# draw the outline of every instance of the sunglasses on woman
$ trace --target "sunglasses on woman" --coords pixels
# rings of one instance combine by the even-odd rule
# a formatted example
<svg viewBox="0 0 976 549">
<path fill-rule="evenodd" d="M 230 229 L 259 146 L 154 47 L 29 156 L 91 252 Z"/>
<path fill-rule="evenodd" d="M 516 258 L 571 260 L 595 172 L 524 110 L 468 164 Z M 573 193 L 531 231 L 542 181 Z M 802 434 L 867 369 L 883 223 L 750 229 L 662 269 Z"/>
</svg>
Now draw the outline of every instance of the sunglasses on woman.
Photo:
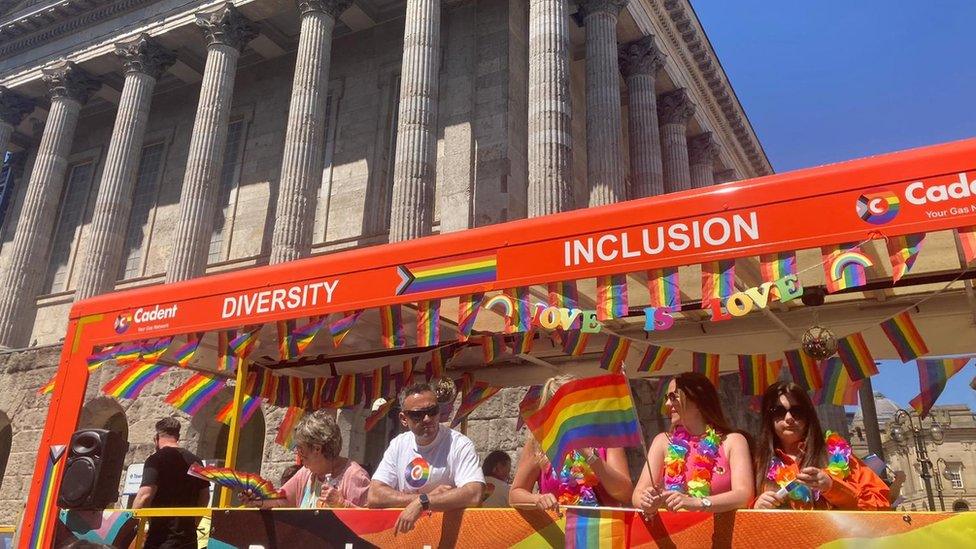
<svg viewBox="0 0 976 549">
<path fill-rule="evenodd" d="M 425 409 L 415 410 L 404 410 L 403 412 L 406 416 L 415 421 L 423 421 L 426 417 L 439 418 L 439 407 L 435 405 Z"/>
<path fill-rule="evenodd" d="M 774 421 L 782 420 L 788 411 L 790 413 L 794 420 L 801 421 L 805 419 L 806 415 L 805 411 L 801 407 L 795 406 L 788 408 L 780 404 L 769 408 L 768 412 Z"/>
</svg>

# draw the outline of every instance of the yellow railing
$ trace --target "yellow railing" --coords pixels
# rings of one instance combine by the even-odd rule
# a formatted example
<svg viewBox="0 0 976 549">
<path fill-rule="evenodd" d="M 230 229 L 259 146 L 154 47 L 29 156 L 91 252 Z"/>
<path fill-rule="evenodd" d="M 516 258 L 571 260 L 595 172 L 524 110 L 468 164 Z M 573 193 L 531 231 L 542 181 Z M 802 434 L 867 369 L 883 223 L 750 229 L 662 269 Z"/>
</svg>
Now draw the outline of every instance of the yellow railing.
<svg viewBox="0 0 976 549">
<path fill-rule="evenodd" d="M 144 508 L 140 509 L 135 509 L 131 511 L 138 521 L 136 538 L 134 545 L 135 549 L 141 549 L 144 543 L 147 530 L 147 520 L 151 518 L 182 517 L 201 517 L 201 524 L 197 527 L 198 540 L 206 540 L 209 535 L 209 520 L 213 509 L 209 508 Z"/>
</svg>

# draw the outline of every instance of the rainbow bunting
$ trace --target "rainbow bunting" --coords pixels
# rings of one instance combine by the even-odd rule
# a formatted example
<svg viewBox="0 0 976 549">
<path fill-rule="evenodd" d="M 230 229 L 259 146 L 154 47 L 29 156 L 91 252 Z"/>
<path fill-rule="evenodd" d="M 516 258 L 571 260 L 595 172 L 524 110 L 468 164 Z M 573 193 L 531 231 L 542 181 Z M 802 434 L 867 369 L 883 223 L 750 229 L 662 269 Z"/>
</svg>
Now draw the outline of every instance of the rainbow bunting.
<svg viewBox="0 0 976 549">
<path fill-rule="evenodd" d="M 207 375 L 202 373 L 195 373 L 183 384 L 167 395 L 165 402 L 191 416 L 195 415 L 200 409 L 223 389 L 225 385 L 224 379 Z"/>
<path fill-rule="evenodd" d="M 400 348 L 406 346 L 406 340 L 402 318 L 402 309 L 401 305 L 389 305 L 380 307 L 379 312 L 381 331 L 381 342 L 384 348 L 389 349 Z"/>
<path fill-rule="evenodd" d="M 844 289 L 862 286 L 867 283 L 866 268 L 873 266 L 873 262 L 863 253 L 857 244 L 843 244 L 838 246 L 822 247 L 823 264 L 825 271 L 825 280 L 828 293 L 833 293 Z"/>
<path fill-rule="evenodd" d="M 498 358 L 506 350 L 504 335 L 500 334 L 481 335 L 481 342 L 483 350 L 484 362 L 489 364 Z"/>
<path fill-rule="evenodd" d="M 656 372 L 661 370 L 664 366 L 667 359 L 675 349 L 649 344 L 645 352 L 637 369 L 638 372 Z"/>
<path fill-rule="evenodd" d="M 344 313 L 342 318 L 329 325 L 328 329 L 332 338 L 334 347 L 338 348 L 353 326 L 363 312 L 362 310 Z"/>
<path fill-rule="evenodd" d="M 462 342 L 467 341 L 473 329 L 475 321 L 482 304 L 485 300 L 485 293 L 477 293 L 475 294 L 467 294 L 459 298 L 458 319 L 458 340 Z"/>
<path fill-rule="evenodd" d="M 292 376 L 279 376 L 278 391 L 269 399 L 269 403 L 277 406 L 290 407 L 304 407 L 306 397 L 304 380 L 300 378 Z"/>
<path fill-rule="evenodd" d="M 440 316 L 439 312 L 440 306 L 440 300 L 432 300 L 417 303 L 417 347 L 427 347 L 437 345 L 440 340 L 439 325 Z"/>
<path fill-rule="evenodd" d="M 326 380 L 326 378 L 314 378 L 311 383 L 311 386 L 306 389 L 310 396 L 307 402 L 307 410 L 315 410 L 323 407 L 323 392 Z"/>
<path fill-rule="evenodd" d="M 413 373 L 415 365 L 416 365 L 417 357 L 410 359 L 405 359 L 402 364 L 402 368 L 403 386 L 401 389 L 409 386 L 414 383 L 414 375 Z"/>
<path fill-rule="evenodd" d="M 909 402 L 922 419 L 927 415 L 943 391 L 948 380 L 964 368 L 971 361 L 972 356 L 957 358 L 923 358 L 917 360 L 920 393 Z"/>
<path fill-rule="evenodd" d="M 531 327 L 533 313 L 531 303 L 530 287 L 517 287 L 517 288 L 505 290 L 504 293 L 512 300 L 513 308 L 510 318 L 509 332 L 523 332 L 528 331 Z"/>
<path fill-rule="evenodd" d="M 245 394 L 243 397 L 238 428 L 242 428 L 260 407 L 262 399 Z M 233 398 L 218 411 L 216 417 L 216 421 L 230 425 L 233 408 L 234 400 Z"/>
<path fill-rule="evenodd" d="M 767 386 L 778 381 L 779 379 L 783 364 L 783 359 L 776 359 L 778 360 L 768 361 L 766 371 Z"/>
<path fill-rule="evenodd" d="M 660 415 L 665 417 L 669 415 L 668 406 L 668 401 L 667 397 L 668 393 L 668 389 L 670 382 L 669 378 L 662 377 L 658 379 L 658 383 L 655 389 L 655 402 L 659 403 L 659 408 Z"/>
<path fill-rule="evenodd" d="M 626 317 L 629 311 L 627 284 L 627 275 L 598 276 L 596 280 L 597 298 L 597 305 L 596 312 L 597 320 L 603 321 Z"/>
<path fill-rule="evenodd" d="M 278 339 L 279 355 L 281 360 L 290 360 L 300 355 L 292 335 L 296 327 L 296 320 L 290 319 L 276 322 L 276 327 Z"/>
<path fill-rule="evenodd" d="M 357 389 L 357 379 L 355 374 L 343 374 L 330 379 L 335 380 L 330 403 L 332 408 L 343 408 L 352 406 L 356 404 L 356 397 L 359 392 Z"/>
<path fill-rule="evenodd" d="M 703 375 L 709 379 L 717 389 L 719 385 L 719 369 L 720 355 L 707 353 L 692 352 L 692 371 Z"/>
<path fill-rule="evenodd" d="M 204 334 L 203 332 L 193 333 L 187 334 L 187 341 L 174 352 L 174 357 L 179 367 L 186 368 L 188 366 L 200 345 L 202 341 Z"/>
<path fill-rule="evenodd" d="M 878 374 L 877 366 L 861 333 L 854 333 L 837 340 L 837 354 L 847 369 L 848 373 L 853 381 L 859 381 L 863 379 Z"/>
<path fill-rule="evenodd" d="M 519 416 L 517 420 L 516 431 L 520 430 L 524 422 L 523 417 L 528 413 L 535 410 L 539 407 L 541 400 L 543 385 L 533 385 L 528 387 L 526 392 L 519 404 Z"/>
<path fill-rule="evenodd" d="M 967 227 L 956 229 L 956 236 L 958 240 L 959 246 L 963 253 L 964 259 L 967 265 L 968 265 L 976 261 L 976 226 L 971 226 Z"/>
<path fill-rule="evenodd" d="M 823 387 L 815 392 L 813 399 L 815 403 L 820 404 L 848 405 L 853 406 L 858 405 L 858 391 L 862 381 L 855 381 L 851 379 L 846 368 L 840 359 L 836 357 L 831 357 L 822 362 L 821 377 L 823 381 Z"/>
<path fill-rule="evenodd" d="M 922 233 L 920 234 L 906 235 L 891 237 L 886 241 L 886 244 L 892 268 L 892 273 L 893 283 L 897 283 L 902 277 L 910 272 L 917 258 L 924 240 L 926 234 Z"/>
<path fill-rule="evenodd" d="M 530 354 L 535 341 L 536 334 L 536 330 L 531 330 L 524 332 L 516 333 L 512 349 L 513 353 L 517 355 L 522 354 Z"/>
<path fill-rule="evenodd" d="M 630 340 L 614 335 L 608 335 L 600 362 L 600 368 L 608 371 L 614 374 L 622 372 L 625 360 L 630 347 Z"/>
<path fill-rule="evenodd" d="M 187 474 L 219 485 L 237 492 L 248 491 L 256 498 L 261 500 L 277 499 L 285 497 L 283 492 L 275 489 L 272 483 L 256 474 L 225 468 L 213 466 L 204 466 L 195 463 L 190 466 Z"/>
<path fill-rule="evenodd" d="M 565 542 L 565 549 L 612 549 L 630 546 L 629 539 L 630 529 L 627 524 L 628 512 L 609 508 L 593 508 L 573 507 L 566 510 Z"/>
<path fill-rule="evenodd" d="M 365 420 L 364 428 L 365 432 L 369 432 L 385 418 L 389 413 L 396 401 L 395 399 L 391 399 L 379 406 L 376 410 L 371 412 Z"/>
<path fill-rule="evenodd" d="M 50 394 L 53 393 L 54 388 L 57 375 L 55 372 L 55 375 L 38 390 L 37 394 L 40 395 Z"/>
<path fill-rule="evenodd" d="M 140 362 L 127 367 L 101 389 L 103 393 L 116 398 L 135 399 L 144 388 L 152 381 L 158 377 L 166 370 L 166 366 L 152 363 L 144 363 Z"/>
<path fill-rule="evenodd" d="M 762 395 L 769 384 L 767 362 L 765 353 L 756 355 L 738 355 L 738 362 L 740 377 L 740 382 L 743 395 Z"/>
<path fill-rule="evenodd" d="M 898 353 L 902 361 L 906 363 L 928 353 L 929 349 L 915 326 L 908 312 L 905 311 L 881 323 L 881 328 Z"/>
<path fill-rule="evenodd" d="M 236 331 L 232 330 L 222 330 L 218 332 L 218 358 L 217 371 L 236 371 L 237 363 L 237 359 L 233 351 L 229 346 L 229 342 L 235 338 Z"/>
<path fill-rule="evenodd" d="M 572 330 L 564 333 L 562 340 L 562 349 L 564 353 L 573 356 L 580 356 L 585 352 L 590 334 L 581 332 L 580 330 Z"/>
<path fill-rule="evenodd" d="M 388 397 L 390 393 L 391 383 L 391 379 L 390 366 L 386 366 L 374 371 L 370 378 L 369 390 L 370 388 L 369 401 L 371 403 L 379 399 Z"/>
<path fill-rule="evenodd" d="M 456 427 L 476 408 L 501 390 L 497 387 L 489 386 L 487 382 L 480 381 L 474 383 L 473 387 L 464 393 L 461 403 L 451 424 L 452 428 Z"/>
<path fill-rule="evenodd" d="M 475 381 L 472 372 L 465 372 L 461 377 L 454 380 L 456 389 L 458 393 L 463 395 L 470 391 L 474 387 Z"/>
<path fill-rule="evenodd" d="M 451 363 L 456 355 L 460 350 L 459 346 L 455 344 L 450 344 L 439 347 L 433 350 L 431 354 L 431 367 L 435 378 L 439 378 L 444 377 L 444 373 L 446 369 Z"/>
<path fill-rule="evenodd" d="M 328 315 L 323 315 L 316 317 L 310 317 L 309 322 L 297 328 L 292 331 L 290 337 L 297 352 L 297 356 L 302 354 L 309 346 L 317 335 L 326 324 Z"/>
<path fill-rule="evenodd" d="M 568 452 L 579 448 L 592 447 L 614 448 L 619 447 L 637 447 L 642 445 L 641 431 L 627 378 L 619 373 L 568 381 L 540 408 L 524 416 L 525 422 L 541 448 L 552 462 L 561 462 Z"/>
<path fill-rule="evenodd" d="M 800 349 L 783 351 L 785 355 L 793 382 L 801 386 L 804 390 L 811 391 L 821 389 L 823 384 L 821 376 L 821 371 L 816 361 Z"/>
<path fill-rule="evenodd" d="M 795 252 L 789 251 L 777 253 L 765 254 L 760 256 L 760 269 L 762 280 L 771 282 L 797 273 Z"/>
<path fill-rule="evenodd" d="M 304 410 L 299 407 L 288 407 L 278 429 L 275 439 L 276 443 L 292 451 L 295 446 L 294 435 L 294 431 L 300 421 L 304 415 Z"/>
<path fill-rule="evenodd" d="M 548 304 L 554 307 L 571 309 L 578 308 L 579 298 L 578 289 L 575 281 L 561 281 L 559 282 L 550 282 L 547 286 L 548 300 Z"/>
<path fill-rule="evenodd" d="M 652 269 L 647 271 L 647 285 L 649 293 L 649 306 L 657 308 L 667 308 L 673 311 L 681 311 L 681 299 L 679 281 L 679 272 L 677 267 L 670 267 L 668 268 Z"/>
<path fill-rule="evenodd" d="M 735 291 L 734 283 L 735 279 L 735 260 L 721 260 L 703 263 L 701 266 L 702 286 L 702 307 L 707 309 L 712 301 L 721 301 L 730 295 Z"/>
<path fill-rule="evenodd" d="M 261 328 L 260 326 L 246 328 L 239 332 L 228 344 L 229 348 L 239 360 L 243 360 L 247 358 L 253 350 L 258 338 Z"/>
<path fill-rule="evenodd" d="M 146 344 L 143 349 L 139 360 L 144 363 L 156 363 L 164 355 L 171 345 L 174 339 L 172 336 L 158 339 L 151 343 Z"/>
<path fill-rule="evenodd" d="M 142 343 L 134 343 L 132 344 L 124 345 L 115 352 L 112 357 L 119 366 L 132 364 L 138 361 L 143 352 Z"/>
<path fill-rule="evenodd" d="M 87 366 L 89 371 L 94 371 L 110 360 L 113 360 L 118 349 L 114 347 L 110 347 L 100 350 L 100 351 L 89 356 L 86 359 Z"/>
</svg>

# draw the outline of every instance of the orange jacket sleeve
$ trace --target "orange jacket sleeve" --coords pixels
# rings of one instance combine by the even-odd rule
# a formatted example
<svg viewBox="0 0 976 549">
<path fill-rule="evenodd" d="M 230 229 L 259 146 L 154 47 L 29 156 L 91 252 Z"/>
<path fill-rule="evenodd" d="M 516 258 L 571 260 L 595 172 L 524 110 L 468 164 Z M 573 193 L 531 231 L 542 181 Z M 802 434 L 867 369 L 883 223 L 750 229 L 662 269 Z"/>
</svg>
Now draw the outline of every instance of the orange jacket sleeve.
<svg viewBox="0 0 976 549">
<path fill-rule="evenodd" d="M 890 510 L 889 489 L 882 479 L 868 467 L 855 457 L 851 456 L 849 463 L 850 474 L 844 479 L 840 479 L 832 475 L 833 483 L 830 489 L 822 495 L 835 509 L 848 510 Z"/>
</svg>

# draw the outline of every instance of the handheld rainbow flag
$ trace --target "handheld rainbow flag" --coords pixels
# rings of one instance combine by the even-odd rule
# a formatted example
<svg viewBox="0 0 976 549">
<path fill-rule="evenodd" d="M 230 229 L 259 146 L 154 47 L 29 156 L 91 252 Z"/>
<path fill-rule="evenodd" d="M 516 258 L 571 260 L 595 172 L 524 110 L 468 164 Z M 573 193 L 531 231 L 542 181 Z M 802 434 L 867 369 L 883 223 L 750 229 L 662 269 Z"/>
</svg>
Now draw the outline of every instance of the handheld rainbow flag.
<svg viewBox="0 0 976 549">
<path fill-rule="evenodd" d="M 596 280 L 597 298 L 597 305 L 596 312 L 597 320 L 603 321 L 626 317 L 629 311 L 627 284 L 627 275 L 622 275 L 598 276 Z"/>
<path fill-rule="evenodd" d="M 906 235 L 891 237 L 887 239 L 886 244 L 892 268 L 892 273 L 893 283 L 897 283 L 902 277 L 910 272 L 917 258 L 926 234 L 922 233 L 920 234 Z"/>
<path fill-rule="evenodd" d="M 858 245 L 852 243 L 835 246 L 821 247 L 825 272 L 825 280 L 828 293 L 833 293 L 844 289 L 862 286 L 867 283 L 866 268 L 873 266 L 873 262 L 863 253 Z"/>
<path fill-rule="evenodd" d="M 569 451 L 587 447 L 636 447 L 642 444 L 641 431 L 627 379 L 619 373 L 600 376 L 566 382 L 541 408 L 524 416 L 525 422 L 542 449 L 552 462 L 561 462 Z"/>
<path fill-rule="evenodd" d="M 622 510 L 604 507 L 598 508 L 591 508 L 576 506 L 566 508 L 565 549 L 610 549 L 621 548 L 630 546 L 629 534 L 630 530 L 627 525 L 628 513 Z"/>
<path fill-rule="evenodd" d="M 769 254 L 764 254 L 760 256 L 760 269 L 762 280 L 771 282 L 797 273 L 795 252 L 789 251 Z"/>
<path fill-rule="evenodd" d="M 571 330 L 562 335 L 562 348 L 563 352 L 571 356 L 580 356 L 585 352 L 590 334 L 581 332 L 580 330 Z"/>
<path fill-rule="evenodd" d="M 437 345 L 439 342 L 440 315 L 439 311 L 440 307 L 440 300 L 432 300 L 417 303 L 417 347 L 425 347 Z"/>
<path fill-rule="evenodd" d="M 255 498 L 264 500 L 285 498 L 284 494 L 275 488 L 272 483 L 256 474 L 225 468 L 213 466 L 203 466 L 194 462 L 186 473 L 190 475 L 235 491 L 249 491 Z"/>
<path fill-rule="evenodd" d="M 647 271 L 647 283 L 649 294 L 649 306 L 657 308 L 668 308 L 673 311 L 681 311 L 681 301 L 679 279 L 679 272 L 677 267 L 668 268 L 652 269 Z"/>
<path fill-rule="evenodd" d="M 512 300 L 513 308 L 510 318 L 510 331 L 517 332 L 522 332 L 527 331 L 531 328 L 532 318 L 531 296 L 529 287 L 519 287 L 503 291 Z"/>
<path fill-rule="evenodd" d="M 800 349 L 784 351 L 792 379 L 805 390 L 812 391 L 822 388 L 821 370 L 816 361 Z"/>
<path fill-rule="evenodd" d="M 630 340 L 614 335 L 608 335 L 600 362 L 600 368 L 608 371 L 613 374 L 622 373 L 625 360 L 630 347 Z"/>
<path fill-rule="evenodd" d="M 89 372 L 96 370 L 110 360 L 113 360 L 119 349 L 118 347 L 107 347 L 91 355 L 86 358 L 87 365 Z"/>
<path fill-rule="evenodd" d="M 702 307 L 706 309 L 709 308 L 711 302 L 716 301 L 720 302 L 735 291 L 734 283 L 735 277 L 735 260 L 721 260 L 703 263 L 701 266 L 702 286 Z"/>
<path fill-rule="evenodd" d="M 907 311 L 905 311 L 897 315 L 881 323 L 881 328 L 898 353 L 902 361 L 906 363 L 930 352 Z"/>
<path fill-rule="evenodd" d="M 965 261 L 967 265 L 972 264 L 976 259 L 976 226 L 971 226 L 967 227 L 956 229 L 956 237 L 958 240 L 960 249 L 962 250 Z"/>
<path fill-rule="evenodd" d="M 295 448 L 294 431 L 300 421 L 304 415 L 304 409 L 297 407 L 288 407 L 280 424 L 275 438 L 275 442 L 280 445 L 291 450 Z"/>
<path fill-rule="evenodd" d="M 554 307 L 572 309 L 578 307 L 579 299 L 579 295 L 577 285 L 575 281 L 563 281 L 559 282 L 552 282 L 547 285 L 548 301 L 549 305 Z"/>
<path fill-rule="evenodd" d="M 57 372 L 53 377 L 41 387 L 39 389 L 37 393 L 39 395 L 51 394 L 53 392 L 57 375 Z"/>
<path fill-rule="evenodd" d="M 969 356 L 958 358 L 923 358 L 917 360 L 920 393 L 909 402 L 922 419 L 926 416 L 943 391 L 948 380 L 969 364 L 973 357 Z"/>
<path fill-rule="evenodd" d="M 195 373 L 183 384 L 167 395 L 165 402 L 193 417 L 201 408 L 221 391 L 225 385 L 225 379 L 210 376 L 202 373 Z"/>
<path fill-rule="evenodd" d="M 472 331 L 481 306 L 485 299 L 485 293 L 478 293 L 474 294 L 467 294 L 459 298 L 458 319 L 458 340 L 462 342 L 467 341 L 470 336 Z"/>
<path fill-rule="evenodd" d="M 663 368 L 668 357 L 673 353 L 674 349 L 649 344 L 645 352 L 637 369 L 638 372 L 655 372 L 659 371 Z"/>
<path fill-rule="evenodd" d="M 840 359 L 836 357 L 831 357 L 822 362 L 821 377 L 823 381 L 823 387 L 815 392 L 812 400 L 818 404 L 848 405 L 853 406 L 858 405 L 858 391 L 862 382 L 851 380 L 846 368 Z"/>
<path fill-rule="evenodd" d="M 477 381 L 469 391 L 464 394 L 460 405 L 451 424 L 452 428 L 456 427 L 476 408 L 497 393 L 500 389 L 496 387 L 489 386 L 487 382 Z"/>
<path fill-rule="evenodd" d="M 720 355 L 707 353 L 692 352 L 692 371 L 703 375 L 709 379 L 717 389 L 719 385 L 719 369 Z"/>
<path fill-rule="evenodd" d="M 276 329 L 278 338 L 279 354 L 281 360 L 290 360 L 296 357 L 300 354 L 291 335 L 297 327 L 296 320 L 290 319 L 276 322 Z"/>
<path fill-rule="evenodd" d="M 248 422 L 260 406 L 261 402 L 260 398 L 250 396 L 245 394 L 243 398 L 238 426 L 239 429 Z M 230 425 L 233 408 L 234 400 L 230 399 L 218 412 L 215 419 L 219 422 Z"/>
<path fill-rule="evenodd" d="M 762 395 L 769 384 L 767 362 L 765 353 L 756 355 L 738 355 L 738 362 L 742 394 L 748 396 Z"/>
<path fill-rule="evenodd" d="M 481 342 L 483 351 L 484 363 L 489 364 L 499 357 L 500 355 L 504 353 L 506 348 L 505 344 L 504 335 L 500 334 L 490 334 L 481 336 Z"/>
<path fill-rule="evenodd" d="M 174 352 L 174 357 L 179 367 L 183 368 L 187 368 L 200 345 L 204 335 L 203 331 L 194 333 L 187 334 L 187 341 Z"/>
<path fill-rule="evenodd" d="M 379 406 L 376 410 L 371 412 L 365 420 L 364 428 L 365 432 L 369 432 L 379 424 L 381 420 L 388 416 L 389 413 L 396 401 L 395 399 L 391 399 Z"/>
<path fill-rule="evenodd" d="M 402 318 L 402 309 L 401 305 L 389 305 L 380 307 L 379 311 L 381 331 L 381 342 L 384 348 L 389 349 L 393 349 L 406 346 L 406 340 Z"/>
<path fill-rule="evenodd" d="M 334 347 L 338 348 L 353 326 L 363 312 L 362 310 L 343 313 L 343 317 L 328 326 L 329 331 L 332 338 Z"/>
<path fill-rule="evenodd" d="M 166 370 L 167 366 L 150 363 L 145 363 L 139 362 L 128 367 L 105 385 L 102 389 L 103 393 L 116 398 L 135 399 L 147 385 L 158 377 Z"/>
<path fill-rule="evenodd" d="M 535 410 L 539 407 L 541 400 L 543 385 L 531 385 L 527 390 L 519 404 L 519 417 L 517 418 L 516 431 L 520 430 L 524 423 L 524 416 L 528 413 Z"/>
<path fill-rule="evenodd" d="M 861 333 L 854 333 L 837 340 L 837 353 L 847 370 L 851 380 L 858 381 L 877 374 L 878 372 L 877 366 Z"/>
</svg>

